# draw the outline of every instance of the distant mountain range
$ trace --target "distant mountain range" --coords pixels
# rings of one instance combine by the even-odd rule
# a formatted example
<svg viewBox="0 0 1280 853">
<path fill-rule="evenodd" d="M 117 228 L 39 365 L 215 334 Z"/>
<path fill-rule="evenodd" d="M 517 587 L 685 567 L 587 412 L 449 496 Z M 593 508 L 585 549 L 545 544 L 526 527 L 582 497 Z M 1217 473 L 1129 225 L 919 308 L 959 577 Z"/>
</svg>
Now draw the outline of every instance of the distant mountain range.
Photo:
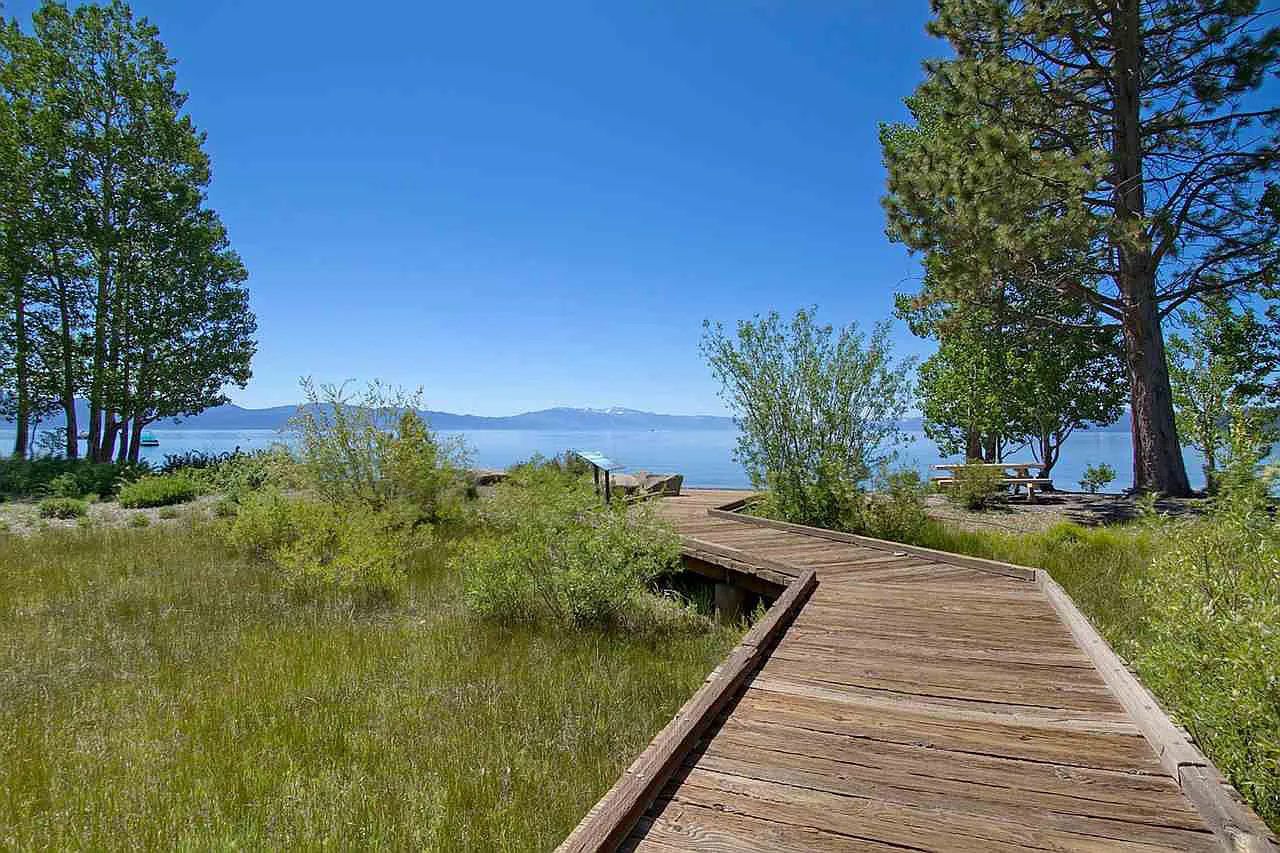
<svg viewBox="0 0 1280 853">
<path fill-rule="evenodd" d="M 514 430 L 606 431 L 611 430 L 719 430 L 735 428 L 732 419 L 727 417 L 697 415 L 693 416 L 660 414 L 618 407 L 603 409 L 558 407 L 508 416 L 491 417 L 427 410 L 419 411 L 435 430 L 509 429 Z M 278 430 L 298 411 L 298 405 L 287 405 L 256 409 L 229 404 L 212 408 L 196 416 L 156 421 L 152 429 L 229 430 L 265 429 Z M 63 425 L 63 417 L 59 413 L 42 422 L 41 428 L 53 429 Z M 87 403 L 80 399 L 77 403 L 77 421 L 83 425 L 87 420 Z"/>
<path fill-rule="evenodd" d="M 735 429 L 732 418 L 706 415 L 669 415 L 618 407 L 604 409 L 557 407 L 507 416 L 492 417 L 428 410 L 419 411 L 435 430 L 477 430 L 488 429 L 562 431 L 613 431 L 660 430 L 687 431 Z M 235 430 L 257 429 L 278 430 L 298 411 L 298 405 L 287 405 L 256 409 L 229 404 L 212 408 L 196 416 L 158 421 L 152 427 L 160 429 Z M 1126 415 L 1115 424 L 1091 429 L 1106 432 L 1129 432 L 1129 420 Z M 42 422 L 41 429 L 52 429 L 61 426 L 63 420 L 59 412 Z M 905 431 L 921 430 L 921 418 L 903 419 L 899 424 Z M 87 420 L 87 403 L 80 399 L 77 403 L 78 421 L 82 426 Z"/>
</svg>

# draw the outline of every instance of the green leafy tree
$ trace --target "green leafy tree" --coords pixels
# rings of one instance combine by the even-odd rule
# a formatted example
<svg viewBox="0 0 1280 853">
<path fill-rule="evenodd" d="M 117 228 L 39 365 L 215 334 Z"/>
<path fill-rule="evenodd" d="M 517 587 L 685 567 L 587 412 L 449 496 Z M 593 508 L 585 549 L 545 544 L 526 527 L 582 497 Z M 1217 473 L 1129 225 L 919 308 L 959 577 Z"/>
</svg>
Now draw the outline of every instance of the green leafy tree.
<svg viewBox="0 0 1280 853">
<path fill-rule="evenodd" d="M 891 461 L 903 437 L 898 424 L 910 401 L 910 361 L 894 360 L 886 323 L 877 324 L 868 337 L 853 323 L 837 331 L 814 320 L 815 309 L 800 310 L 785 324 L 776 312 L 738 323 L 735 335 L 728 334 L 720 324 L 705 323 L 702 350 L 742 431 L 734 457 L 743 465 L 756 488 L 769 487 L 781 509 L 791 520 L 831 527 L 846 526 L 851 495 Z"/>
<path fill-rule="evenodd" d="M 1238 310 L 1223 296 L 1212 295 L 1201 299 L 1198 309 L 1180 312 L 1179 319 L 1186 334 L 1172 334 L 1169 343 L 1171 373 L 1179 433 L 1205 457 L 1203 466 L 1207 487 L 1214 488 L 1222 451 L 1230 446 L 1230 431 L 1234 412 L 1270 409 L 1272 375 L 1280 361 L 1280 347 L 1275 328 L 1260 321 L 1249 307 Z M 1266 429 L 1262 432 L 1269 439 L 1274 437 L 1274 430 Z"/>
<path fill-rule="evenodd" d="M 923 287 L 918 293 L 896 297 L 897 312 L 916 335 L 938 339 L 939 351 L 921 366 L 919 392 L 925 430 L 945 454 L 992 462 L 1004 460 L 1005 454 L 1029 447 L 1049 475 L 1072 431 L 1093 423 L 1109 423 L 1120 416 L 1124 391 L 1123 371 L 1113 333 L 1097 326 L 1097 312 L 1081 300 L 1026 283 L 1016 275 L 1020 271 L 994 263 L 977 269 L 948 245 L 935 245 L 925 250 Z M 961 150 L 969 132 L 946 121 L 937 97 L 914 96 L 906 100 L 915 122 L 882 125 L 880 135 L 886 165 L 908 162 L 928 156 L 931 149 Z M 1081 262 L 1076 252 L 1054 262 L 1058 268 Z"/>
<path fill-rule="evenodd" d="M 944 456 L 961 455 L 966 459 L 993 462 L 1003 460 L 1004 450 L 1018 438 L 1013 431 L 1014 416 L 1009 407 L 1009 368 L 1006 349 L 991 338 L 990 330 L 977 323 L 953 323 L 940 338 L 938 351 L 920 365 L 917 391 L 925 434 L 936 443 Z"/>
<path fill-rule="evenodd" d="M 1207 293 L 1248 291 L 1274 275 L 1276 226 L 1257 203 L 1263 177 L 1277 170 L 1277 106 L 1257 100 L 1256 91 L 1280 54 L 1280 30 L 1267 29 L 1258 2 L 1118 2 L 1105 6 L 1073 0 L 932 0 L 931 32 L 949 41 L 956 58 L 927 63 L 928 77 L 916 95 L 937 108 L 934 117 L 949 129 L 946 134 L 925 134 L 915 157 L 889 158 L 889 193 L 885 200 L 891 235 L 917 250 L 943 249 L 971 275 L 950 278 L 953 288 L 978 288 L 997 275 L 1079 299 L 1120 330 L 1128 381 L 1134 440 L 1134 480 L 1137 487 L 1180 496 L 1190 492 L 1175 423 L 1164 341 L 1164 321 L 1188 301 Z"/>
<path fill-rule="evenodd" d="M 28 419 L 54 398 L 60 402 L 67 422 L 67 456 L 78 455 L 76 397 L 88 397 L 88 454 L 97 461 L 137 460 L 141 429 L 158 418 L 189 415 L 226 401 L 223 388 L 248 382 L 256 325 L 243 284 L 247 275 L 216 213 L 205 205 L 211 169 L 203 137 L 184 110 L 187 95 L 177 89 L 173 62 L 154 27 L 119 1 L 74 7 L 48 0 L 34 13 L 29 37 L 11 22 L 0 33 L 0 159 L 17 165 L 0 176 L 0 236 L 10 320 L 5 330 L 17 356 L 10 385 L 17 419 Z"/>
</svg>

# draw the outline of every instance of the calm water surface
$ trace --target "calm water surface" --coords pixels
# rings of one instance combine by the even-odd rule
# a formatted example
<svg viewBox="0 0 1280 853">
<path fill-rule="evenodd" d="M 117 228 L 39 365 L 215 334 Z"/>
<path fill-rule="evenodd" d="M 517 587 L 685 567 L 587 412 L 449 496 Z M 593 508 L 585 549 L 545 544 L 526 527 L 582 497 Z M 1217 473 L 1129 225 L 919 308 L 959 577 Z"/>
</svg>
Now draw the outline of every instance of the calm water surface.
<svg viewBox="0 0 1280 853">
<path fill-rule="evenodd" d="M 501 468 L 539 453 L 549 457 L 570 448 L 599 451 L 634 470 L 683 473 L 689 486 L 742 487 L 749 485 L 746 475 L 731 456 L 737 437 L 736 431 L 568 431 L 464 430 L 441 432 L 446 435 L 461 436 L 471 449 L 476 466 Z M 1074 489 L 1086 466 L 1106 461 L 1119 475 L 1108 490 L 1119 490 L 1131 486 L 1131 440 L 1128 432 L 1078 431 L 1069 439 L 1052 476 L 1060 488 Z M 265 448 L 282 439 L 280 433 L 270 430 L 227 430 L 153 429 L 161 446 L 142 449 L 142 456 L 154 463 L 161 463 L 165 454 L 194 450 L 213 452 Z M 910 441 L 901 451 L 901 463 L 917 467 L 927 475 L 929 466 L 943 460 L 934 445 L 920 432 L 910 432 Z M 1192 450 L 1183 452 L 1193 487 L 1203 487 L 1200 457 Z M 12 447 L 14 431 L 0 429 L 0 452 Z M 1030 453 L 1023 453 L 1015 461 L 1031 460 Z"/>
</svg>

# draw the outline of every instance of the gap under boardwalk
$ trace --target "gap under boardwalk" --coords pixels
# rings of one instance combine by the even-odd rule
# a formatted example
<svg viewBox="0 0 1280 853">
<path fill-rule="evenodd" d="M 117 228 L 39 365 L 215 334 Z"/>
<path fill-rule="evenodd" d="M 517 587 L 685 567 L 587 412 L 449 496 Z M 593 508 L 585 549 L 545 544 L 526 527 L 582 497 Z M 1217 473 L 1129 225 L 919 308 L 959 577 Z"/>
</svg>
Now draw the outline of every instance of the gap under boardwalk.
<svg viewBox="0 0 1280 853">
<path fill-rule="evenodd" d="M 818 572 L 818 585 L 772 652 L 636 824 L 622 848 L 637 851 L 893 851 L 912 850 L 1205 851 L 1222 849 L 1201 816 L 1168 772 L 1036 583 L 895 552 L 714 518 L 705 511 L 740 497 L 741 493 L 697 492 L 665 501 L 663 510 L 684 536 Z"/>
</svg>

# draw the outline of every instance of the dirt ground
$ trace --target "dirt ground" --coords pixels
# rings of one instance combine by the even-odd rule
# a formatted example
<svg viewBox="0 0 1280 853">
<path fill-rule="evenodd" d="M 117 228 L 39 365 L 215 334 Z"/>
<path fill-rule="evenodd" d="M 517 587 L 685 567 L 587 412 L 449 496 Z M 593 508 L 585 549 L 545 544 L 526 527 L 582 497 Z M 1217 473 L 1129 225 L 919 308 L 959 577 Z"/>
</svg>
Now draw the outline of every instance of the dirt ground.
<svg viewBox="0 0 1280 853">
<path fill-rule="evenodd" d="M 213 506 L 221 496 L 208 494 L 188 503 L 166 507 L 127 509 L 114 502 L 97 502 L 89 505 L 87 516 L 77 519 L 39 518 L 37 501 L 7 501 L 0 504 L 0 533 L 27 535 L 49 529 L 71 529 L 85 526 L 121 528 L 141 525 L 135 518 L 141 516 L 147 518 L 147 525 L 180 523 L 194 515 L 211 517 Z"/>
<path fill-rule="evenodd" d="M 931 495 L 926 498 L 927 509 L 931 516 L 954 526 L 974 530 L 1001 530 L 1012 533 L 1042 531 L 1064 521 L 1090 526 L 1119 523 L 1138 517 L 1138 505 L 1134 497 L 1118 494 L 1093 494 L 1060 491 L 1049 493 L 1037 493 L 1034 503 L 1027 504 L 1025 496 L 1010 497 L 1003 502 L 982 511 L 970 511 L 950 503 L 943 495 Z M 1196 499 L 1167 499 L 1156 502 L 1158 512 L 1176 516 L 1201 512 L 1202 501 Z"/>
</svg>

